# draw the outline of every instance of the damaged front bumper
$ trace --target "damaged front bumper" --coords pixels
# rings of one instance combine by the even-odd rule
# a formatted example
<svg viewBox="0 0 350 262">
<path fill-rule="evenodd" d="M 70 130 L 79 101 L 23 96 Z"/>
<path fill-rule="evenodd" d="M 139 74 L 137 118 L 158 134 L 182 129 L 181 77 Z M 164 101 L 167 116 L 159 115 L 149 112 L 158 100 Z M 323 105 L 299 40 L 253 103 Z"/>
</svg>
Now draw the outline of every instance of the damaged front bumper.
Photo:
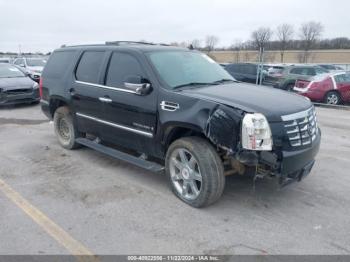
<svg viewBox="0 0 350 262">
<path fill-rule="evenodd" d="M 252 175 L 260 177 L 270 176 L 277 179 L 280 187 L 283 187 L 292 183 L 300 181 L 310 173 L 315 162 L 315 158 L 319 150 L 321 141 L 321 131 L 320 131 L 310 147 L 303 149 L 292 151 L 282 151 L 276 154 L 278 152 L 270 152 L 264 151 L 260 152 L 242 151 L 236 155 L 236 159 L 245 166 L 252 167 L 256 167 Z"/>
</svg>

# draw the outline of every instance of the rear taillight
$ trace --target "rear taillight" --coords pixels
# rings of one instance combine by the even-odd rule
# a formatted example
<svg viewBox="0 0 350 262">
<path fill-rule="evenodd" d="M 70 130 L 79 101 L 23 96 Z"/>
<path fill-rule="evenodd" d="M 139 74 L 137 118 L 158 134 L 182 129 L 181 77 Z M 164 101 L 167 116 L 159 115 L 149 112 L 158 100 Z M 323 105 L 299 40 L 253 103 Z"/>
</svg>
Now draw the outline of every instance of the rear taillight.
<svg viewBox="0 0 350 262">
<path fill-rule="evenodd" d="M 43 98 L 43 81 L 42 77 L 40 77 L 39 86 L 39 90 L 40 98 Z"/>
<path fill-rule="evenodd" d="M 304 80 L 297 80 L 295 86 L 299 88 L 306 88 L 310 83 L 310 81 Z"/>
</svg>

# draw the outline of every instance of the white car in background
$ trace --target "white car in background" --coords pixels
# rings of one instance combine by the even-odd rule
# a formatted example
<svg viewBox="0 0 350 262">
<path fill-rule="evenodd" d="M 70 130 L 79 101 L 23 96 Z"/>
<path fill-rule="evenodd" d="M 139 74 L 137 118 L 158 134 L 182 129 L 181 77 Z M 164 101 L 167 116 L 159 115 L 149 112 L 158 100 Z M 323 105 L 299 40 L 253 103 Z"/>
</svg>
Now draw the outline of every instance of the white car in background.
<svg viewBox="0 0 350 262">
<path fill-rule="evenodd" d="M 39 82 L 43 69 L 47 61 L 45 58 L 32 58 L 22 57 L 20 58 L 16 58 L 13 63 L 13 64 L 22 68 L 24 68 L 25 71 L 34 81 Z"/>
</svg>

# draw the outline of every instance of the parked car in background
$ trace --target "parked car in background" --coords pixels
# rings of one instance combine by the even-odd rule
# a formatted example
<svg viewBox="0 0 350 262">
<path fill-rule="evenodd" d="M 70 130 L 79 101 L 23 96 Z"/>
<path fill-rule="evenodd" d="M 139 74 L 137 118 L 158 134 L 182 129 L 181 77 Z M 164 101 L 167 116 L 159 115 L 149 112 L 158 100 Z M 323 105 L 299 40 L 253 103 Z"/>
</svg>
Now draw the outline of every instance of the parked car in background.
<svg viewBox="0 0 350 262">
<path fill-rule="evenodd" d="M 317 66 L 321 67 L 330 72 L 344 71 L 344 69 L 342 67 L 331 64 L 320 64 Z"/>
<path fill-rule="evenodd" d="M 39 82 L 41 74 L 46 63 L 46 59 L 42 58 L 32 58 L 22 57 L 20 58 L 16 58 L 13 63 L 13 64 L 18 66 L 24 68 L 27 73 L 28 73 L 29 77 L 33 79 L 34 81 Z"/>
<path fill-rule="evenodd" d="M 10 64 L 0 64 L 0 105 L 9 104 L 28 103 L 32 103 L 39 102 L 40 98 L 39 91 L 39 85 L 35 82 L 16 67 Z"/>
<path fill-rule="evenodd" d="M 284 65 L 264 65 L 268 68 L 266 70 L 267 72 L 265 76 L 263 84 L 265 85 L 269 85 L 270 86 L 274 85 L 276 79 L 282 76 L 283 70 L 288 66 Z"/>
<path fill-rule="evenodd" d="M 227 72 L 237 80 L 239 81 L 251 83 L 256 83 L 257 76 L 258 72 L 258 66 L 257 64 L 249 63 L 231 63 L 233 64 L 228 64 L 224 67 Z M 262 73 L 262 83 L 267 73 L 267 71 L 265 70 L 260 70 Z M 260 73 L 259 75 L 259 80 L 260 78 Z"/>
<path fill-rule="evenodd" d="M 11 63 L 12 59 L 11 61 L 11 58 L 2 57 L 1 59 L 0 57 L 0 63 Z"/>
<path fill-rule="evenodd" d="M 292 65 L 294 66 L 289 66 L 284 68 L 283 71 L 272 76 L 271 75 L 266 79 L 273 87 L 289 91 L 292 91 L 295 85 L 296 80 L 299 79 L 308 80 L 317 75 L 328 73 L 328 71 L 322 68 L 322 67 L 310 65 Z"/>
<path fill-rule="evenodd" d="M 310 100 L 318 102 L 323 102 L 328 104 L 337 105 L 343 102 L 350 102 L 350 73 L 342 72 L 328 75 L 324 75 L 316 76 L 309 80 L 297 80 L 295 85 L 294 90 L 300 94 L 309 98 Z"/>
</svg>

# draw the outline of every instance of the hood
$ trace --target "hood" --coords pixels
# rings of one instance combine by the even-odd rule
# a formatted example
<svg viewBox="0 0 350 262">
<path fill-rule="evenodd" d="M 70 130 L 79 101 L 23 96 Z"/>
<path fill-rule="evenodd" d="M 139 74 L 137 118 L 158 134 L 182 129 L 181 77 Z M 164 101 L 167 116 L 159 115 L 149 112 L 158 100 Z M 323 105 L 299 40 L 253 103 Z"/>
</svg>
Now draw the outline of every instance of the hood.
<svg viewBox="0 0 350 262">
<path fill-rule="evenodd" d="M 0 78 L 0 89 L 6 90 L 10 90 L 28 88 L 32 88 L 35 82 L 28 77 L 17 77 L 15 78 Z"/>
<path fill-rule="evenodd" d="M 231 84 L 216 85 L 192 89 L 183 90 L 182 93 L 202 99 L 204 99 L 223 104 L 249 112 L 261 113 L 265 115 L 269 121 L 281 121 L 281 116 L 291 114 L 309 109 L 312 105 L 310 101 L 304 97 L 278 89 L 251 84 L 241 83 L 229 83 Z"/>
</svg>

